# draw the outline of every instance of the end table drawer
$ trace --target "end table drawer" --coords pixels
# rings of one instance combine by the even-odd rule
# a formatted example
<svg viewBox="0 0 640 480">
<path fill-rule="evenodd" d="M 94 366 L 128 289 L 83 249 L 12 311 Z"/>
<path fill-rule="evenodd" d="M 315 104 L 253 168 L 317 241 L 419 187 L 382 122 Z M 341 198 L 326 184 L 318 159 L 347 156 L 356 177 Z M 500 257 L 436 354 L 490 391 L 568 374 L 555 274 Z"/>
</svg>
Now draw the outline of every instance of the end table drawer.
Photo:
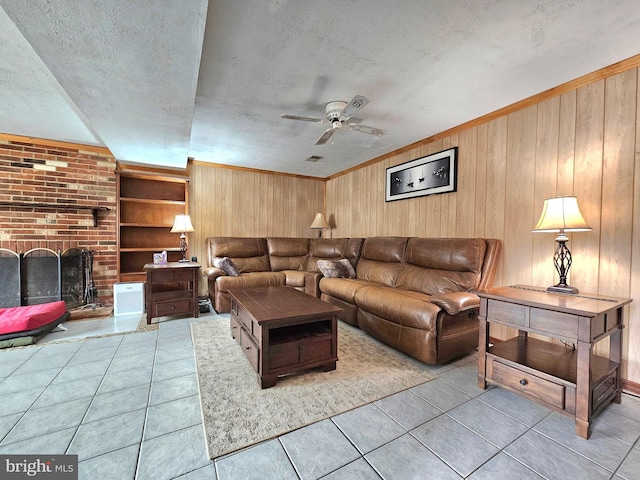
<svg viewBox="0 0 640 480">
<path fill-rule="evenodd" d="M 258 347 L 249 336 L 244 329 L 240 329 L 240 344 L 244 353 L 253 369 L 258 373 L 260 373 L 259 362 L 259 357 L 260 351 Z"/>
<path fill-rule="evenodd" d="M 233 338 L 235 339 L 237 343 L 240 343 L 241 339 L 240 326 L 233 314 L 232 314 L 230 318 L 230 329 L 232 337 Z"/>
<path fill-rule="evenodd" d="M 253 322 L 251 318 L 245 309 L 239 309 L 236 315 L 236 317 L 240 325 L 242 325 L 246 330 L 248 332 L 252 335 L 256 335 L 258 331 L 254 331 Z"/>
<path fill-rule="evenodd" d="M 191 301 L 187 300 L 181 300 L 168 303 L 157 303 L 153 305 L 154 312 L 153 317 L 158 317 L 181 314 L 190 313 L 193 311 L 192 305 Z"/>
<path fill-rule="evenodd" d="M 160 270 L 154 271 L 152 273 L 153 282 L 156 283 L 188 282 L 193 281 L 193 272 L 188 269 L 168 269 L 164 270 Z"/>
<path fill-rule="evenodd" d="M 511 325 L 517 327 L 526 325 L 528 313 L 528 307 L 511 303 L 494 300 L 489 300 L 487 308 L 487 319 L 493 322 Z"/>
<path fill-rule="evenodd" d="M 565 409 L 565 386 L 552 382 L 504 364 L 492 358 L 488 358 L 488 370 L 490 373 L 490 379 L 506 387 L 508 387 L 528 396 L 561 409 Z"/>
</svg>

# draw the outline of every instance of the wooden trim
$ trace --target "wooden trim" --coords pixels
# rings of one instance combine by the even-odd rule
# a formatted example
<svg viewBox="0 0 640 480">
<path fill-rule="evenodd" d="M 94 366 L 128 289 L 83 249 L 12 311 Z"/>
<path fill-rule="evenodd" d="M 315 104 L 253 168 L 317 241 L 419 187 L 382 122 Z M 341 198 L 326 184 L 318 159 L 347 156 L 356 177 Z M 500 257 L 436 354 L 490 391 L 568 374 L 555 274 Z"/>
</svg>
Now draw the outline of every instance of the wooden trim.
<svg viewBox="0 0 640 480">
<path fill-rule="evenodd" d="M 189 169 L 181 168 L 161 167 L 157 165 L 150 165 L 139 163 L 124 163 L 119 160 L 116 160 L 116 172 L 119 172 L 123 174 L 154 175 L 164 175 L 168 177 L 182 178 L 183 179 L 189 177 Z"/>
<path fill-rule="evenodd" d="M 388 153 L 328 177 L 324 180 L 331 180 L 378 163 L 387 159 L 418 148 L 468 129 L 488 122 L 495 119 L 526 108 L 549 99 L 607 78 L 620 73 L 640 66 L 640 54 L 621 61 L 577 78 L 492 112 L 459 125 Z"/>
<path fill-rule="evenodd" d="M 229 165 L 203 161 L 195 159 L 189 159 L 189 164 L 193 163 L 197 165 L 218 168 L 241 171 L 271 175 L 275 175 L 305 179 L 320 181 L 325 181 L 330 178 L 326 178 L 287 173 L 253 168 Z"/>
<path fill-rule="evenodd" d="M 185 181 L 189 182 L 189 177 L 185 170 L 181 169 L 174 169 L 140 165 L 124 164 L 116 160 L 116 166 L 115 173 L 129 177 L 146 178 L 152 178 L 157 180 L 172 181 L 180 182 Z"/>
<path fill-rule="evenodd" d="M 82 151 L 88 151 L 100 154 L 107 155 L 114 157 L 112 153 L 108 148 L 99 146 L 90 145 L 73 143 L 39 138 L 35 137 L 24 136 L 0 133 L 0 140 L 33 144 L 64 148 L 69 149 L 76 149 Z"/>
<path fill-rule="evenodd" d="M 622 387 L 623 391 L 625 391 L 636 395 L 640 395 L 640 384 L 625 379 L 621 379 Z"/>
</svg>

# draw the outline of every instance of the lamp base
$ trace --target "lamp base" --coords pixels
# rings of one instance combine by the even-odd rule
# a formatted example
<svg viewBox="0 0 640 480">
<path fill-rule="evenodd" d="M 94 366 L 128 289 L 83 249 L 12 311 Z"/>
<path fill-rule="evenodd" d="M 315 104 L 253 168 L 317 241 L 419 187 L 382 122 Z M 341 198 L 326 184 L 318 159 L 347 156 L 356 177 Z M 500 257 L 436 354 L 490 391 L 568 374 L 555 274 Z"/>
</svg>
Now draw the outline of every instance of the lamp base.
<svg viewBox="0 0 640 480">
<path fill-rule="evenodd" d="M 190 262 L 190 260 L 185 258 L 178 260 L 179 263 L 186 263 Z"/>
<path fill-rule="evenodd" d="M 580 291 L 576 288 L 565 284 L 556 284 L 558 285 L 551 286 L 547 288 L 547 291 L 550 292 L 560 293 L 567 294 L 578 294 L 579 292 Z"/>
</svg>

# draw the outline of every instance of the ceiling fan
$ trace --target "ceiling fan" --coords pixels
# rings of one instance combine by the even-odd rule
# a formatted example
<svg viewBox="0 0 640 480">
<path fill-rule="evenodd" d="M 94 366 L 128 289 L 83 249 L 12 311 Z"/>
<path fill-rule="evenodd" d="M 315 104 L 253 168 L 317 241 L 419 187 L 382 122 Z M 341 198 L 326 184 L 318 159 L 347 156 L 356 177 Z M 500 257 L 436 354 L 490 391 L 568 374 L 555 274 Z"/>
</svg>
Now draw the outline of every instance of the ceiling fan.
<svg viewBox="0 0 640 480">
<path fill-rule="evenodd" d="M 366 97 L 357 94 L 350 102 L 340 101 L 333 101 L 326 104 L 325 109 L 326 118 L 323 119 L 293 115 L 282 115 L 282 118 L 296 120 L 319 123 L 330 123 L 331 125 L 314 144 L 319 145 L 323 145 L 331 138 L 337 129 L 345 128 L 367 134 L 378 136 L 382 136 L 385 132 L 380 129 L 362 125 L 355 123 L 347 123 L 347 120 L 353 116 L 357 111 L 366 106 L 369 101 Z"/>
</svg>

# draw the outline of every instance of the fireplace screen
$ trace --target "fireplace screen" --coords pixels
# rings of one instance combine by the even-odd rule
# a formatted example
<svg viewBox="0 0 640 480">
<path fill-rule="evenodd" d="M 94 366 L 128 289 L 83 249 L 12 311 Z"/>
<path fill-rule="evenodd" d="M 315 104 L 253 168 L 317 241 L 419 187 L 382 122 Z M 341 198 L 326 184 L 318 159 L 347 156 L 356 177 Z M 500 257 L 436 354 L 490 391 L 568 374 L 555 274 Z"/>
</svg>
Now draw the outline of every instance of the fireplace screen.
<svg viewBox="0 0 640 480">
<path fill-rule="evenodd" d="M 0 304 L 0 308 L 40 304 L 55 301 L 63 300 L 68 308 L 75 308 L 83 304 L 83 297 L 85 281 L 85 268 L 83 260 L 83 251 L 75 248 L 70 249 L 60 254 L 46 248 L 35 248 L 23 254 L 18 254 L 10 250 L 0 249 Z"/>
<path fill-rule="evenodd" d="M 60 257 L 61 281 L 61 296 L 68 308 L 74 308 L 83 304 L 84 276 L 83 251 L 75 248 L 72 248 L 62 253 Z"/>
<path fill-rule="evenodd" d="M 0 307 L 3 308 L 21 306 L 20 283 L 20 256 L 16 253 L 10 250 L 4 249 L 0 249 L 0 286 Z"/>
<path fill-rule="evenodd" d="M 54 251 L 44 248 L 38 248 L 27 251 L 23 256 L 21 267 L 22 271 L 21 279 L 22 283 L 22 305 L 30 305 L 39 304 L 61 300 L 60 287 L 60 258 Z"/>
</svg>

